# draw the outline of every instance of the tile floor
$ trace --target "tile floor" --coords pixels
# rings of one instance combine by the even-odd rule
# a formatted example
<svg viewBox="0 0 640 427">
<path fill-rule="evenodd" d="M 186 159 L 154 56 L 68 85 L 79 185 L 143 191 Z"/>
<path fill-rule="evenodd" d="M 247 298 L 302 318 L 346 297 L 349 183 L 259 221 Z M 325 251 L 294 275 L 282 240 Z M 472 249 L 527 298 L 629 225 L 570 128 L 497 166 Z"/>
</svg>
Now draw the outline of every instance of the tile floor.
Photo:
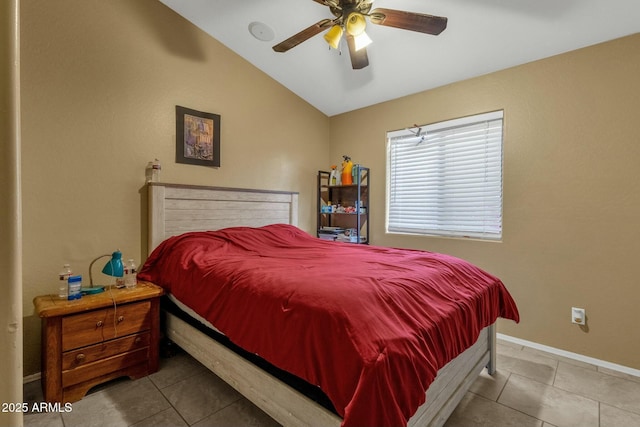
<svg viewBox="0 0 640 427">
<path fill-rule="evenodd" d="M 446 424 L 447 427 L 502 426 L 575 427 L 625 427 L 640 426 L 640 378 L 622 374 L 499 340 L 498 345 L 498 371 L 494 378 L 484 373 L 479 377 Z M 179 353 L 173 357 L 161 360 L 161 368 L 157 373 L 139 380 L 122 379 L 95 388 L 82 400 L 73 404 L 69 413 L 27 413 L 24 419 L 25 426 L 69 427 L 116 426 L 278 426 L 278 424 L 185 353 Z M 39 402 L 43 400 L 39 381 L 25 384 L 24 397 L 27 402 Z"/>
</svg>

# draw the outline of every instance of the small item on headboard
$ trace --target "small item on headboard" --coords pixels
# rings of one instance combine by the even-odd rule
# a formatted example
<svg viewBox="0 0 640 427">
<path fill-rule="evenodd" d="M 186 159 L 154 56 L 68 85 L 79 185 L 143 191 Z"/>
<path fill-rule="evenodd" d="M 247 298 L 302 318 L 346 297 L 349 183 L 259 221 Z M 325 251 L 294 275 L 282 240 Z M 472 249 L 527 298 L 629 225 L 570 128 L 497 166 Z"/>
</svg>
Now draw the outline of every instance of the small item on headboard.
<svg viewBox="0 0 640 427">
<path fill-rule="evenodd" d="M 148 162 L 145 172 L 146 180 L 147 183 L 152 182 L 159 182 L 159 174 L 161 167 L 160 161 L 157 158 L 153 161 Z"/>
</svg>

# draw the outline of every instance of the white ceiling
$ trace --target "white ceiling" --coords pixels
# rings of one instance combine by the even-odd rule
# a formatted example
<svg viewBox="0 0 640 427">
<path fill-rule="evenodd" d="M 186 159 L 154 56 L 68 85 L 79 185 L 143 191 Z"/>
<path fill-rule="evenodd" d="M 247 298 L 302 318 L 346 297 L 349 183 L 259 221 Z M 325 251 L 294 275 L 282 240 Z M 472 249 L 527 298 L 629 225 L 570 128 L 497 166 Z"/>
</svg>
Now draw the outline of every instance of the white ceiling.
<svg viewBox="0 0 640 427">
<path fill-rule="evenodd" d="M 342 42 L 342 53 L 329 49 L 321 33 L 285 53 L 276 53 L 270 47 L 324 18 L 334 19 L 327 6 L 309 0 L 159 0 L 324 113 L 331 116 L 396 98 L 631 34 L 640 32 L 640 0 L 376 0 L 373 6 L 448 17 L 448 29 L 436 36 L 369 24 L 366 30 L 373 42 L 367 49 L 370 65 L 362 70 L 352 70 L 346 43 Z M 271 28 L 276 36 L 270 43 L 253 38 L 247 27 L 253 22 L 260 22 Z"/>
</svg>

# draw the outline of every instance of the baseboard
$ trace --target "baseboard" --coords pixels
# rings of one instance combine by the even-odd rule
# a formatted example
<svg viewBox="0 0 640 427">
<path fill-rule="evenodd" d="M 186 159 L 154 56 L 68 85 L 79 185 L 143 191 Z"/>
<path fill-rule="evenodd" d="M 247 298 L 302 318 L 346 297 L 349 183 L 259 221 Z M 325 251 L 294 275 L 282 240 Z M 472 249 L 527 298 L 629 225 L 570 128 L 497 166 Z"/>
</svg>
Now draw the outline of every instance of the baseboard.
<svg viewBox="0 0 640 427">
<path fill-rule="evenodd" d="M 23 377 L 23 384 L 26 384 L 31 382 L 40 380 L 41 378 L 41 372 L 39 372 Z"/>
<path fill-rule="evenodd" d="M 571 359 L 590 364 L 633 376 L 640 377 L 640 370 L 583 355 L 544 345 L 499 333 L 497 333 L 497 338 L 506 341 L 529 347 Z"/>
</svg>

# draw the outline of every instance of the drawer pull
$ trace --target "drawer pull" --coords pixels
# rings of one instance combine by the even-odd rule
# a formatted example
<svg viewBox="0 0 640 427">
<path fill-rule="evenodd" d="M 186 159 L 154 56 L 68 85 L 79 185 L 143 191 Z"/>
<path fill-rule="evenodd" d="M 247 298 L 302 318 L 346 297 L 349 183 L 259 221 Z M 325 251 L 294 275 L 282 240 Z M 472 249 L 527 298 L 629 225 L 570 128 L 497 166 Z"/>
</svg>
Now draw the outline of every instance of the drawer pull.
<svg viewBox="0 0 640 427">
<path fill-rule="evenodd" d="M 123 321 L 124 321 L 124 316 L 119 316 L 117 320 L 118 320 L 119 323 Z"/>
<path fill-rule="evenodd" d="M 103 325 L 103 321 L 99 321 L 96 323 L 96 327 L 102 327 Z"/>
<path fill-rule="evenodd" d="M 142 340 L 143 339 L 139 336 L 135 338 L 134 342 L 135 344 L 139 344 Z"/>
<path fill-rule="evenodd" d="M 83 353 L 81 353 L 76 355 L 76 361 L 80 363 L 84 361 L 86 357 Z"/>
</svg>

